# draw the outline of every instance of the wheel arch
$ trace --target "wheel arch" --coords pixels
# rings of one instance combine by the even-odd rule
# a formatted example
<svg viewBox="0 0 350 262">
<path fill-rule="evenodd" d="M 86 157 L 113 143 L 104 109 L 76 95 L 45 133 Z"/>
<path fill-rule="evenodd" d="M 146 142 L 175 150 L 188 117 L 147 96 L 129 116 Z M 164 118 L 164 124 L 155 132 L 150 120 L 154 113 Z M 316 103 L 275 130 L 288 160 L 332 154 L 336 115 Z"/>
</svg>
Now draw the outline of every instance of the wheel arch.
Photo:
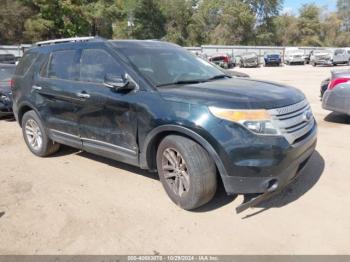
<svg viewBox="0 0 350 262">
<path fill-rule="evenodd" d="M 186 127 L 175 125 L 163 125 L 152 130 L 146 137 L 143 144 L 142 150 L 140 154 L 140 167 L 145 169 L 149 169 L 153 170 L 156 169 L 156 153 L 158 146 L 162 139 L 169 135 L 178 135 L 186 137 L 193 140 L 203 147 L 213 159 L 219 172 L 221 176 L 227 175 L 226 170 L 219 156 L 213 146 L 204 138 L 200 135 L 194 131 Z"/>
<path fill-rule="evenodd" d="M 22 123 L 22 119 L 24 114 L 29 111 L 34 110 L 38 115 L 40 118 L 40 115 L 37 110 L 36 110 L 34 106 L 33 106 L 29 103 L 24 103 L 20 105 L 18 109 L 17 118 L 18 122 L 21 127 Z"/>
</svg>

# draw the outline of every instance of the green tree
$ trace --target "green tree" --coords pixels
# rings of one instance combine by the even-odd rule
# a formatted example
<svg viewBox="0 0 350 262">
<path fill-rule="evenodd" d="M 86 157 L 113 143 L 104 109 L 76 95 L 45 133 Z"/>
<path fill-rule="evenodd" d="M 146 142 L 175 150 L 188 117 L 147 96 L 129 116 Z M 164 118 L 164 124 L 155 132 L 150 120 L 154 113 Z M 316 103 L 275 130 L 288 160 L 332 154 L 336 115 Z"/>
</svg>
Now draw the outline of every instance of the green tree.
<svg viewBox="0 0 350 262">
<path fill-rule="evenodd" d="M 165 17 L 160 9 L 158 1 L 153 0 L 139 0 L 132 14 L 132 21 L 128 22 L 133 24 L 131 25 L 132 29 L 132 37 L 139 39 L 161 39 L 165 34 L 165 25 L 166 21 Z"/>
<path fill-rule="evenodd" d="M 275 17 L 273 21 L 275 30 L 275 37 L 274 35 L 275 43 L 273 44 L 281 46 L 298 45 L 299 43 L 299 36 L 298 19 L 294 16 L 287 14 L 283 14 L 283 15 Z"/>
<path fill-rule="evenodd" d="M 222 8 L 223 0 L 214 1 L 210 0 L 203 0 L 198 3 L 196 10 L 192 18 L 192 22 L 189 26 L 189 43 L 192 45 L 211 44 L 211 35 L 215 28 L 219 25 L 223 9 Z"/>
<path fill-rule="evenodd" d="M 322 22 L 321 27 L 322 33 L 321 31 L 321 36 L 323 44 L 323 45 L 328 46 L 332 46 L 336 45 L 336 41 L 340 34 L 342 33 L 341 30 L 342 21 L 340 20 L 336 12 L 331 12 L 333 13 L 328 14 L 324 21 Z"/>
<path fill-rule="evenodd" d="M 322 42 L 320 38 L 321 30 L 321 22 L 320 20 L 321 8 L 314 4 L 307 4 L 302 6 L 298 20 L 298 28 L 300 33 L 299 36 L 299 44 L 306 46 L 323 46 Z"/>
<path fill-rule="evenodd" d="M 220 16 L 219 23 L 212 33 L 211 38 L 211 43 L 227 45 L 242 44 L 247 44 L 251 37 L 255 21 L 254 13 L 250 10 L 249 6 L 241 1 L 235 0 L 224 1 L 222 11 Z"/>
<path fill-rule="evenodd" d="M 17 1 L 9 0 L 1 0 L 0 3 L 1 7 L 0 12 L 0 44 L 15 44 L 23 42 L 24 37 L 23 33 L 24 29 L 24 21 L 32 15 L 32 10 L 21 3 Z"/>
<path fill-rule="evenodd" d="M 173 42 L 182 45 L 187 45 L 189 36 L 189 26 L 192 22 L 192 17 L 194 13 L 194 6 L 196 5 L 196 1 L 186 0 L 160 0 L 161 7 L 166 18 L 166 23 L 165 27 L 166 33 L 165 40 Z"/>
<path fill-rule="evenodd" d="M 339 17 L 342 21 L 343 31 L 350 31 L 350 0 L 337 0 L 337 12 Z"/>
</svg>

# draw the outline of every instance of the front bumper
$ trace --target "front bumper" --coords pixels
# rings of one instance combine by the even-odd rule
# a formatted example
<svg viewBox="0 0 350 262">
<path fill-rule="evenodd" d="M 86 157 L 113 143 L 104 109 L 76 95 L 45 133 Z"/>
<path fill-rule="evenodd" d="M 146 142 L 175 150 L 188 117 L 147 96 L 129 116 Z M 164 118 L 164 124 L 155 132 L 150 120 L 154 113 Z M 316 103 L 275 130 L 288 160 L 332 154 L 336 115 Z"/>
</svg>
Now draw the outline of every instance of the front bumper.
<svg viewBox="0 0 350 262">
<path fill-rule="evenodd" d="M 315 63 L 318 65 L 331 65 L 334 63 L 330 60 L 315 60 Z"/>
<path fill-rule="evenodd" d="M 265 64 L 268 65 L 274 65 L 281 64 L 281 60 L 279 59 L 265 59 Z"/>
<path fill-rule="evenodd" d="M 228 194 L 248 194 L 272 192 L 280 189 L 286 186 L 289 182 L 295 178 L 300 170 L 307 162 L 313 153 L 315 149 L 317 141 L 317 127 L 315 125 L 306 138 L 302 141 L 292 146 L 292 145 L 285 147 L 283 146 L 278 150 L 274 152 L 265 152 L 261 159 L 256 161 L 253 165 L 240 167 L 240 177 L 236 174 L 232 174 L 221 176 L 222 178 L 225 189 Z M 253 144 L 249 150 L 252 152 L 255 150 Z"/>
</svg>

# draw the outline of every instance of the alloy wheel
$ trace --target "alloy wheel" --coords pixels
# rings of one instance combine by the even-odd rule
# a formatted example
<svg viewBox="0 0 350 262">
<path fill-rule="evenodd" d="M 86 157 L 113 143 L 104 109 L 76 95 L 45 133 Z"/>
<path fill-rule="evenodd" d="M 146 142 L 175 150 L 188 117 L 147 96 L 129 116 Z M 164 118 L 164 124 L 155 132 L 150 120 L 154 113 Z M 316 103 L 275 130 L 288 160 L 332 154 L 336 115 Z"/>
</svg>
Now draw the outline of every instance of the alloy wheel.
<svg viewBox="0 0 350 262">
<path fill-rule="evenodd" d="M 165 180 L 174 193 L 180 197 L 186 192 L 188 192 L 190 187 L 190 180 L 185 160 L 180 153 L 176 150 L 172 148 L 168 148 L 163 151 L 162 160 L 162 169 Z"/>
<path fill-rule="evenodd" d="M 43 141 L 42 133 L 37 123 L 34 119 L 30 119 L 26 122 L 25 129 L 25 133 L 29 144 L 32 148 L 33 150 L 38 151 L 41 149 Z"/>
</svg>

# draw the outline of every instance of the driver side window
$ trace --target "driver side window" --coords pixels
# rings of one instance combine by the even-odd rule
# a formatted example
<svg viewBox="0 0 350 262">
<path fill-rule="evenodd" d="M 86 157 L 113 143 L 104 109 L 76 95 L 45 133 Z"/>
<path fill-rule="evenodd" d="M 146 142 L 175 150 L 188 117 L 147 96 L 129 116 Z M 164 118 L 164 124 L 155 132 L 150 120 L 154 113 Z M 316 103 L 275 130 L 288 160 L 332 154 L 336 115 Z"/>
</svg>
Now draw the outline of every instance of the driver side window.
<svg viewBox="0 0 350 262">
<path fill-rule="evenodd" d="M 80 80 L 85 82 L 102 83 L 104 82 L 104 79 L 107 74 L 114 76 L 121 76 L 123 72 L 121 67 L 111 55 L 102 49 L 84 49 L 81 56 L 80 63 Z"/>
</svg>

